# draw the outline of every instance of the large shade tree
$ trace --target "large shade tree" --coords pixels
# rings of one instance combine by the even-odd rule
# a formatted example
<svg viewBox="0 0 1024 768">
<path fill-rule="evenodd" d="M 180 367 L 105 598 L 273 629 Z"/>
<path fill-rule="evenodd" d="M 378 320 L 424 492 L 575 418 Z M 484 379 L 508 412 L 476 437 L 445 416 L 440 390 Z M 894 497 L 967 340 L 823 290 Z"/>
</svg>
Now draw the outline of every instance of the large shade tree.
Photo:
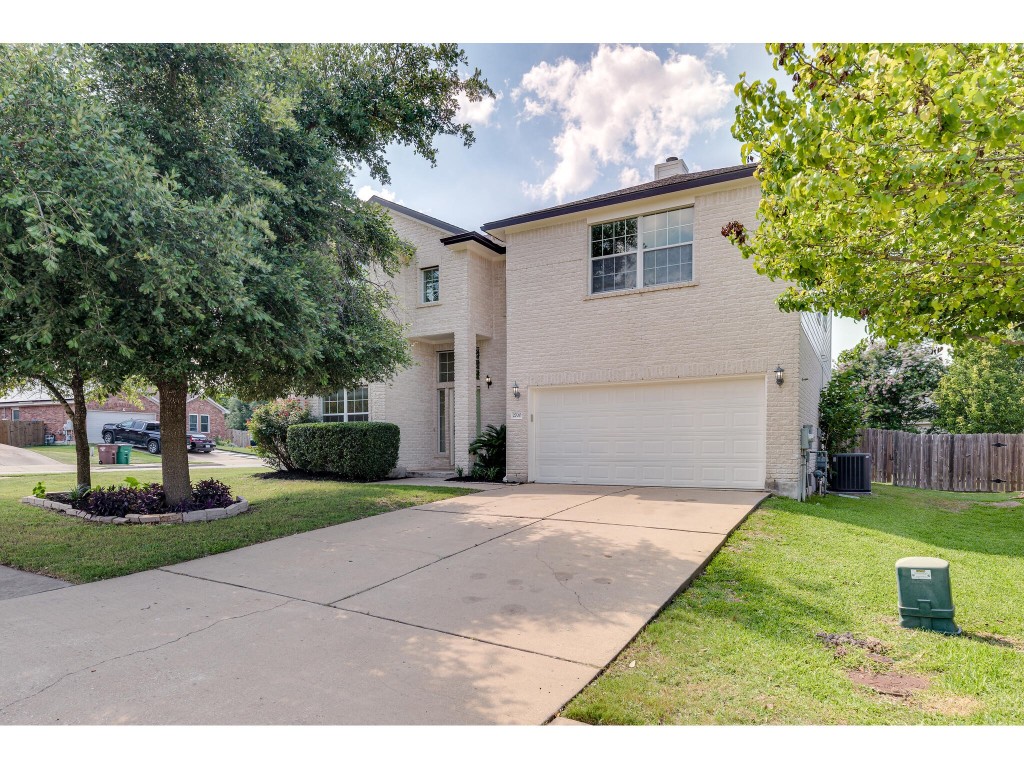
<svg viewBox="0 0 1024 768">
<path fill-rule="evenodd" d="M 0 46 L 0 391 L 32 385 L 43 389 L 63 407 L 76 432 L 77 485 L 91 485 L 88 443 L 86 439 L 86 403 L 122 386 L 128 376 L 127 367 L 117 363 L 130 355 L 129 338 L 121 326 L 122 292 L 133 283 L 131 263 L 149 260 L 155 229 L 176 215 L 173 193 L 147 161 L 144 143 L 121 130 L 108 105 L 93 94 L 90 70 L 73 48 Z"/>
<path fill-rule="evenodd" d="M 934 395 L 938 408 L 937 427 L 951 433 L 1024 433 L 1024 358 L 1008 355 L 997 347 L 979 342 L 968 342 L 954 349 L 952 363 Z"/>
<path fill-rule="evenodd" d="M 173 202 L 150 228 L 145 255 L 115 259 L 110 269 L 119 275 L 118 354 L 110 364 L 118 370 L 141 372 L 157 386 L 161 402 L 164 488 L 171 504 L 190 494 L 185 435 L 185 400 L 190 390 L 227 386 L 247 398 L 268 398 L 288 392 L 311 393 L 389 377 L 408 359 L 400 328 L 389 313 L 389 299 L 371 275 L 394 271 L 411 249 L 396 236 L 385 211 L 356 199 L 350 181 L 354 164 L 364 161 L 379 180 L 388 181 L 385 148 L 395 142 L 407 144 L 433 162 L 436 136 L 448 134 L 472 143 L 472 128 L 456 119 L 460 95 L 475 100 L 491 93 L 478 71 L 463 75 L 466 57 L 456 46 L 108 45 L 73 49 L 92 75 L 92 93 L 108 107 L 112 122 L 145 147 L 145 159 L 171 194 Z"/>
<path fill-rule="evenodd" d="M 944 344 L 979 338 L 1006 346 L 1022 345 L 1011 333 L 1024 319 L 1024 45 L 822 44 L 770 44 L 767 49 L 784 80 L 749 81 L 744 77 L 736 88 L 740 101 L 732 134 L 743 143 L 743 159 L 757 163 L 762 195 L 754 233 L 731 221 L 723 230 L 762 274 L 793 283 L 779 298 L 784 309 L 829 311 L 866 320 L 872 334 L 895 341 L 930 338 Z"/>
</svg>

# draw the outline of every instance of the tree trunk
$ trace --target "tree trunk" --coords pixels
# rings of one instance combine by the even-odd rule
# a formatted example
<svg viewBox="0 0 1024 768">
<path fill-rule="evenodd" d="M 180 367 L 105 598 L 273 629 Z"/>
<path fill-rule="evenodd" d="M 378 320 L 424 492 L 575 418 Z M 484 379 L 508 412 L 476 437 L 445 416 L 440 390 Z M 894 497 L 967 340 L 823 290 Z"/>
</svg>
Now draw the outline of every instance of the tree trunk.
<svg viewBox="0 0 1024 768">
<path fill-rule="evenodd" d="M 74 407 L 71 417 L 75 442 L 77 477 L 77 487 L 91 487 L 90 448 L 87 435 L 87 411 L 84 380 L 80 372 L 76 369 L 71 381 Z"/>
<path fill-rule="evenodd" d="M 186 402 L 188 390 L 186 378 L 181 377 L 157 382 L 160 401 L 162 476 L 164 490 L 168 506 L 172 506 L 191 497 L 191 490 L 186 433 Z"/>
<path fill-rule="evenodd" d="M 77 480 L 76 487 L 91 487 L 90 452 L 87 435 L 86 418 L 87 412 L 85 392 L 85 383 L 79 369 L 76 368 L 70 382 L 73 396 L 73 406 L 67 401 L 63 394 L 54 382 L 45 377 L 41 377 L 37 379 L 63 407 L 72 424 L 75 437 L 76 469 Z"/>
</svg>

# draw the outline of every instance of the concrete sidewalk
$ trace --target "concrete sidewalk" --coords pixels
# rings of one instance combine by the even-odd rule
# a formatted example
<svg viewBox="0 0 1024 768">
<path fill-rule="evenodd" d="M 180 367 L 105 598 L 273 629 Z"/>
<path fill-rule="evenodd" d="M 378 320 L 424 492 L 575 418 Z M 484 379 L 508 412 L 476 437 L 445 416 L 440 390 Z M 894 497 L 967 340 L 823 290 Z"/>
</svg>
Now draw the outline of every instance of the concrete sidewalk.
<svg viewBox="0 0 1024 768">
<path fill-rule="evenodd" d="M 220 723 L 449 724 L 545 722 L 602 669 L 702 566 L 765 494 L 681 489 L 527 485 L 496 489 L 309 532 L 154 571 L 0 602 L 0 723 Z"/>
<path fill-rule="evenodd" d="M 0 456 L 0 476 L 11 476 L 41 474 L 75 473 L 75 465 L 61 462 L 35 452 L 17 448 L 20 453 Z M 190 464 L 199 471 L 216 468 L 257 468 L 266 466 L 259 457 L 245 454 L 214 449 L 211 453 L 189 453 Z M 127 465 L 91 465 L 91 473 L 118 472 L 129 469 L 137 471 L 162 468 L 161 462 L 146 462 Z M 32 464 L 23 458 L 26 454 L 39 460 Z"/>
</svg>

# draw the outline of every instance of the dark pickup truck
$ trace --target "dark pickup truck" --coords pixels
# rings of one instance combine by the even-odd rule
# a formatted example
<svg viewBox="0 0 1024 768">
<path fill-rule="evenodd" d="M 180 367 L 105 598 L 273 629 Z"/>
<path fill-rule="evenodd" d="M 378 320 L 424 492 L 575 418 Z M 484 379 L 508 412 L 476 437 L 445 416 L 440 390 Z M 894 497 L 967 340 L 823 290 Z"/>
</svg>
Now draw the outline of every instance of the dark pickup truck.
<svg viewBox="0 0 1024 768">
<path fill-rule="evenodd" d="M 141 420 L 127 420 L 116 424 L 104 424 L 102 428 L 102 436 L 105 443 L 126 443 L 146 448 L 150 454 L 160 453 L 161 446 L 160 423 Z"/>
<path fill-rule="evenodd" d="M 102 436 L 105 443 L 126 443 L 146 448 L 153 455 L 161 452 L 161 442 L 160 423 L 141 420 L 127 420 L 116 424 L 110 423 L 102 425 Z M 186 432 L 187 447 L 189 451 L 209 452 L 215 448 L 215 442 L 207 436 L 201 433 Z"/>
</svg>

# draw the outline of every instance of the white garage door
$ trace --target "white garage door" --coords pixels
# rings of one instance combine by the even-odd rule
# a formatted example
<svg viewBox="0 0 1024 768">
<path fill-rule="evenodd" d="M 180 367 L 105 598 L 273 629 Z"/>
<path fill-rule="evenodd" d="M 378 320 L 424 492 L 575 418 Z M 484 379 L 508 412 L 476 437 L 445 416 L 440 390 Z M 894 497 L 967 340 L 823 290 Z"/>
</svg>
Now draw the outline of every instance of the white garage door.
<svg viewBox="0 0 1024 768">
<path fill-rule="evenodd" d="M 651 485 L 721 488 L 761 488 L 765 487 L 765 377 L 754 378 L 540 389 L 532 390 L 532 479 L 542 482 Z"/>
<path fill-rule="evenodd" d="M 87 411 L 87 437 L 90 444 L 102 442 L 102 426 L 107 423 L 119 423 L 128 419 L 140 419 L 150 421 L 158 421 L 155 413 L 138 413 L 118 411 Z"/>
</svg>

